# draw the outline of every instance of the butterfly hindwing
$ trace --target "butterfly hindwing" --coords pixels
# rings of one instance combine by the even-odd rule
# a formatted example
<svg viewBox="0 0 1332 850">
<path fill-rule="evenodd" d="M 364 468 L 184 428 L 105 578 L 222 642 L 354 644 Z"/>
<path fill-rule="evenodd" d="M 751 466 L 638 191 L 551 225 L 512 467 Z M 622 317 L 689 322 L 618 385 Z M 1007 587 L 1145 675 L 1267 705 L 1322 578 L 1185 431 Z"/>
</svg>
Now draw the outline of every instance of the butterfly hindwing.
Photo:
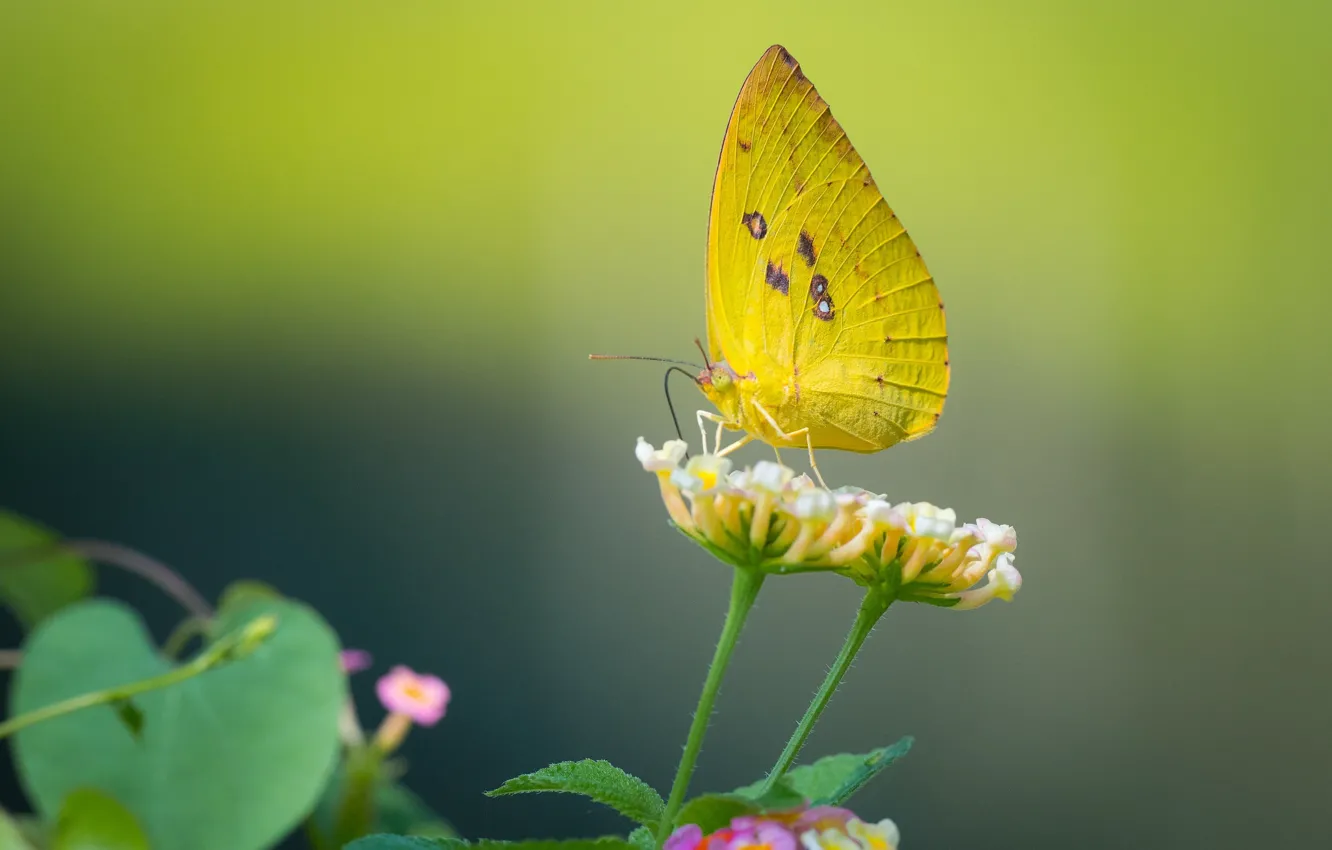
<svg viewBox="0 0 1332 850">
<path fill-rule="evenodd" d="M 929 432 L 942 409 L 949 378 L 943 305 L 918 250 L 878 190 L 866 166 L 820 96 L 787 51 L 777 45 L 766 52 L 743 85 L 729 123 L 714 185 L 709 239 L 708 320 L 712 357 L 726 360 L 741 374 L 751 373 L 766 384 L 791 388 L 778 414 L 784 430 L 810 427 L 814 445 L 870 452 Z"/>
</svg>

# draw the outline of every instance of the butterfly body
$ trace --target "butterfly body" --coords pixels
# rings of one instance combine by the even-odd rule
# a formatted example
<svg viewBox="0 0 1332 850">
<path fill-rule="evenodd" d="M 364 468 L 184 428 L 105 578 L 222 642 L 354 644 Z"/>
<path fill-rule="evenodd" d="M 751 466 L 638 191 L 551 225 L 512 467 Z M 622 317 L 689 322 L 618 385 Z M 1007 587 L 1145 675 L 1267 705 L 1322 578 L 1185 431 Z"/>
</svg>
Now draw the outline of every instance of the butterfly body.
<svg viewBox="0 0 1332 850">
<path fill-rule="evenodd" d="M 753 438 L 778 446 L 874 452 L 930 432 L 941 413 L 950 378 L 943 304 L 919 251 L 883 198 L 862 159 L 788 51 L 776 45 L 764 54 L 743 85 L 727 128 L 714 184 L 709 227 L 707 301 L 708 347 L 713 361 L 697 382 L 719 413 L 699 415 L 747 435 L 736 446 Z"/>
</svg>

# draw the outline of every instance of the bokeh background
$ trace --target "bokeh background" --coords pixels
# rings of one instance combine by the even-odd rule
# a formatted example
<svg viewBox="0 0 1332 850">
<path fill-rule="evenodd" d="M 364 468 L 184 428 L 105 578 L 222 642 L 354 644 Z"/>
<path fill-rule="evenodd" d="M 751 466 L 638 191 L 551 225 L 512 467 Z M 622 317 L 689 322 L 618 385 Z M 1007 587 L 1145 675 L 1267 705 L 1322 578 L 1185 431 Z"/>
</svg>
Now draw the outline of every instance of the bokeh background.
<svg viewBox="0 0 1332 850">
<path fill-rule="evenodd" d="M 653 485 L 632 458 L 633 438 L 672 436 L 655 366 L 587 363 L 591 350 L 690 358 L 702 325 L 703 252 L 710 185 L 727 116 L 744 75 L 769 43 L 785 43 L 822 91 L 923 251 L 948 303 L 954 381 L 946 415 L 930 438 L 871 457 L 824 455 L 829 478 L 1017 524 L 1026 586 L 1015 603 L 966 614 L 903 605 L 877 630 L 812 740 L 810 754 L 867 749 L 913 732 L 918 748 L 858 800 L 862 813 L 896 818 L 908 848 L 1304 848 L 1321 844 L 1332 794 L 1328 525 L 1332 455 L 1327 449 L 1332 169 L 1332 7 L 1319 3 L 1153 2 L 600 4 L 9 2 L 0 3 L 0 503 L 70 534 L 128 542 L 173 564 L 210 596 L 239 576 L 263 579 L 314 604 L 353 646 L 445 676 L 456 695 L 445 723 L 409 739 L 410 784 L 470 836 L 592 835 L 624 828 L 617 816 L 571 797 L 487 799 L 480 792 L 552 760 L 596 756 L 668 785 L 726 601 L 727 572 L 668 528 Z M 753 779 L 770 765 L 838 646 L 858 600 L 847 581 L 808 575 L 770 581 L 740 648 L 695 786 L 722 790 Z M 140 605 L 163 633 L 179 613 L 150 589 L 106 572 L 101 587 Z M 377 717 L 366 679 L 362 712 Z"/>
</svg>

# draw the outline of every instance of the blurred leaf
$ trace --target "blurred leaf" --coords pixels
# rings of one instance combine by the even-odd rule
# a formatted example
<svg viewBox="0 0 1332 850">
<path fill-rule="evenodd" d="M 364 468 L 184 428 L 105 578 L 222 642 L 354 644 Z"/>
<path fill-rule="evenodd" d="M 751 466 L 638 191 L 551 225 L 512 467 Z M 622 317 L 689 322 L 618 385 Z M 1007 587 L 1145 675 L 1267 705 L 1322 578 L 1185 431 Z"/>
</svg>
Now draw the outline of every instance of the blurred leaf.
<svg viewBox="0 0 1332 850">
<path fill-rule="evenodd" d="M 908 752 L 915 740 L 910 736 L 906 736 L 890 746 L 876 749 L 866 754 L 839 754 L 825 757 L 809 765 L 795 768 L 783 776 L 783 783 L 800 795 L 807 798 L 811 805 L 840 805 L 886 768 Z M 756 790 L 758 783 L 748 788 Z"/>
<path fill-rule="evenodd" d="M 74 790 L 63 801 L 56 822 L 51 850 L 150 850 L 147 838 L 134 816 L 110 796 L 90 788 Z"/>
<path fill-rule="evenodd" d="M 140 738 L 143 730 L 144 720 L 142 711 L 129 699 L 123 699 L 112 704 L 113 708 L 124 725 L 136 739 Z"/>
<path fill-rule="evenodd" d="M 346 696 L 345 679 L 338 670 L 336 635 L 313 610 L 292 601 L 274 600 L 246 606 L 246 616 L 275 615 L 280 621 L 275 634 L 246 657 L 166 689 L 143 694 L 135 700 L 145 719 L 141 741 L 133 739 L 112 710 L 89 709 L 22 730 L 13 738 L 16 765 L 36 810 L 50 819 L 70 791 L 89 786 L 112 795 L 138 818 L 154 847 L 199 850 L 260 850 L 290 831 L 313 806 L 338 753 L 338 716 Z M 30 635 L 12 687 L 11 710 L 16 715 L 80 694 L 164 674 L 173 666 L 159 654 L 137 613 L 119 603 L 99 600 L 80 603 L 52 617 Z M 217 628 L 227 634 L 246 624 L 245 619 L 222 611 Z"/>
<path fill-rule="evenodd" d="M 344 850 L 439 850 L 444 847 L 450 850 L 459 850 L 469 845 L 458 839 L 437 839 L 391 835 L 374 835 L 362 838 L 345 845 Z"/>
<path fill-rule="evenodd" d="M 381 785 L 376 793 L 378 828 L 396 834 L 415 836 L 426 836 L 439 838 L 456 837 L 456 831 L 451 824 L 432 810 L 413 792 L 401 783 L 394 782 Z"/>
<path fill-rule="evenodd" d="M 373 791 L 374 824 L 365 832 L 439 838 L 456 837 L 456 831 L 446 820 L 431 809 L 414 793 L 401 783 L 395 780 L 389 769 L 393 762 L 383 763 Z M 347 791 L 347 762 L 345 757 L 330 776 L 311 818 L 314 827 L 322 838 L 333 836 L 338 825 L 339 811 Z"/>
<path fill-rule="evenodd" d="M 94 585 L 93 569 L 86 559 L 56 551 L 29 561 L 22 553 L 35 553 L 52 547 L 59 542 L 59 537 L 50 530 L 10 512 L 0 510 L 0 603 L 10 608 L 25 629 L 30 630 L 45 617 L 91 593 Z"/>
<path fill-rule="evenodd" d="M 748 786 L 737 789 L 732 793 L 757 804 L 760 811 L 771 811 L 795 808 L 805 805 L 808 801 L 807 796 L 796 790 L 790 780 L 790 774 L 775 783 L 774 787 L 760 797 L 758 793 L 765 780 L 760 780 Z"/>
<path fill-rule="evenodd" d="M 633 776 L 603 760 L 586 760 L 555 763 L 543 769 L 511 779 L 486 794 L 491 797 L 519 793 L 542 792 L 559 792 L 580 794 L 613 808 L 627 817 L 643 824 L 652 825 L 658 822 L 664 808 L 664 802 L 658 793 L 639 778 Z"/>
<path fill-rule="evenodd" d="M 228 585 L 221 594 L 218 605 L 220 615 L 224 612 L 237 616 L 250 605 L 284 599 L 283 595 L 267 583 L 251 580 L 239 580 Z"/>
<path fill-rule="evenodd" d="M 32 850 L 33 845 L 28 841 L 18 823 L 7 813 L 0 811 L 0 850 Z"/>
<path fill-rule="evenodd" d="M 640 826 L 633 830 L 628 837 L 628 842 L 640 850 L 656 850 L 656 839 L 653 830 L 645 826 Z"/>
<path fill-rule="evenodd" d="M 727 826 L 734 817 L 760 813 L 761 807 L 754 801 L 737 794 L 707 794 L 695 798 L 685 803 L 676 817 L 674 827 L 689 824 L 698 824 L 706 834 Z"/>
<path fill-rule="evenodd" d="M 635 846 L 618 837 L 605 837 L 593 839 L 509 841 L 481 840 L 470 842 L 456 838 L 428 838 L 382 835 L 364 837 L 347 845 L 345 850 L 437 850 L 442 847 L 448 850 L 526 850 L 638 850 Z"/>
</svg>

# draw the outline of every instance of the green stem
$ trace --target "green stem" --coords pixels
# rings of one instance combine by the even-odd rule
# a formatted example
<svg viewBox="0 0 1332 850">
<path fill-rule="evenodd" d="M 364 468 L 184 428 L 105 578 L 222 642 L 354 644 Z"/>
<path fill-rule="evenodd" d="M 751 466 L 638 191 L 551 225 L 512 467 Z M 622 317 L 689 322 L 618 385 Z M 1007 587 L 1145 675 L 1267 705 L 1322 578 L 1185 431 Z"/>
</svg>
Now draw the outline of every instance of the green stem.
<svg viewBox="0 0 1332 850">
<path fill-rule="evenodd" d="M 875 625 L 893 601 L 893 597 L 871 588 L 865 596 L 854 622 L 835 661 L 782 753 L 766 777 L 759 796 L 767 793 L 791 767 L 824 709 L 851 665 L 861 647 Z"/>
<path fill-rule="evenodd" d="M 690 728 L 682 757 L 657 832 L 657 845 L 661 845 L 671 832 L 674 819 L 682 805 L 692 776 L 723 677 L 740 633 L 766 576 L 760 571 L 736 567 L 734 575 L 729 607 L 723 627 Z"/>
<path fill-rule="evenodd" d="M 143 693 L 171 686 L 249 654 L 276 629 L 276 618 L 270 615 L 259 617 L 209 646 L 193 660 L 162 675 L 116 687 L 84 694 L 28 712 L 0 723 L 0 740 L 26 727 L 87 708 L 120 702 Z"/>
<path fill-rule="evenodd" d="M 349 751 L 345 763 L 345 777 L 334 827 L 334 847 L 342 847 L 351 842 L 374 831 L 376 817 L 375 790 L 383 769 L 383 755 L 375 746 L 364 746 Z"/>
<path fill-rule="evenodd" d="M 169 634 L 162 647 L 162 654 L 168 658 L 175 659 L 179 657 L 192 639 L 206 634 L 210 624 L 208 620 L 191 616 L 184 620 Z"/>
</svg>

